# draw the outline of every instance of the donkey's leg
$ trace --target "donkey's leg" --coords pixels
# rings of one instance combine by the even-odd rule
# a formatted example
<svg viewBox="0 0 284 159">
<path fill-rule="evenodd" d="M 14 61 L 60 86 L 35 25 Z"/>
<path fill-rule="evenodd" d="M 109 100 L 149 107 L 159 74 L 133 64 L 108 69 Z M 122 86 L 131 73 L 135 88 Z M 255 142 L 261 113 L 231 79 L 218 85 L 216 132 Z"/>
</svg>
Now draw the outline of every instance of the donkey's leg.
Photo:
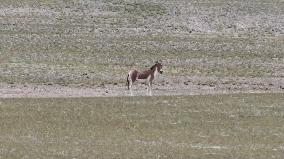
<svg viewBox="0 0 284 159">
<path fill-rule="evenodd" d="M 149 89 L 150 80 L 150 76 L 149 76 L 146 81 L 147 89 L 146 95 L 149 95 L 149 91 L 150 87 Z"/>
<path fill-rule="evenodd" d="M 148 95 L 152 96 L 152 82 L 154 78 L 153 74 L 152 76 L 151 74 L 147 79 L 148 84 L 147 87 L 147 95 Z"/>
<path fill-rule="evenodd" d="M 150 80 L 147 85 L 147 95 L 153 96 L 152 95 L 152 82 Z"/>
<path fill-rule="evenodd" d="M 134 80 L 132 79 L 134 79 L 133 76 L 133 71 L 130 71 L 128 74 L 127 78 L 128 86 L 130 93 L 131 96 L 133 96 L 133 92 L 132 88 Z"/>
<path fill-rule="evenodd" d="M 132 89 L 133 81 L 130 79 L 129 87 L 130 91 L 130 95 L 133 96 L 133 90 Z"/>
<path fill-rule="evenodd" d="M 146 95 L 149 95 L 149 81 L 147 84 L 147 91 Z"/>
<path fill-rule="evenodd" d="M 152 96 L 152 81 L 150 81 L 149 84 L 149 95 Z"/>
</svg>

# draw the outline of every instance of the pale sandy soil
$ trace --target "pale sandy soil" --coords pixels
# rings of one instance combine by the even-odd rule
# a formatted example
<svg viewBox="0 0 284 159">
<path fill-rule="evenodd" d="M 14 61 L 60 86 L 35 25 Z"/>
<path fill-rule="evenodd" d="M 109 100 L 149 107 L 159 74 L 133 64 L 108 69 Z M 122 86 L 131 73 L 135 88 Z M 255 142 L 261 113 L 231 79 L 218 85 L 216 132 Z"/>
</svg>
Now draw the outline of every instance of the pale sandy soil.
<svg viewBox="0 0 284 159">
<path fill-rule="evenodd" d="M 193 95 L 216 94 L 244 93 L 265 93 L 284 92 L 284 80 L 281 78 L 266 78 L 268 79 L 260 78 L 256 78 L 248 79 L 248 78 L 231 81 L 231 79 L 218 79 L 205 77 L 203 78 L 198 77 L 193 77 L 189 79 L 170 80 L 160 79 L 155 82 L 153 86 L 153 95 Z M 0 98 L 5 98 L 38 97 L 91 97 L 114 96 L 128 96 L 130 95 L 125 84 L 124 83 L 112 84 L 108 84 L 96 86 L 72 86 L 50 85 L 22 84 L 10 84 L 0 83 Z M 137 96 L 146 95 L 146 85 L 142 83 L 135 83 L 134 88 L 134 95 Z"/>
</svg>

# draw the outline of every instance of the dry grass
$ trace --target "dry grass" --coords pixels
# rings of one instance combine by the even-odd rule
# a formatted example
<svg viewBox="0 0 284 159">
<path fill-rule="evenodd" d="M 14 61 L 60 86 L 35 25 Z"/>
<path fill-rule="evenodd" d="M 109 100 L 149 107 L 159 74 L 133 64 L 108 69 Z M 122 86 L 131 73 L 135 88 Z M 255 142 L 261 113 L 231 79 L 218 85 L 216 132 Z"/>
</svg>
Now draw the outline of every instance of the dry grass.
<svg viewBox="0 0 284 159">
<path fill-rule="evenodd" d="M 284 153 L 283 144 L 283 132 L 284 102 L 283 94 L 242 94 L 236 95 L 192 96 L 143 97 L 92 98 L 34 99 L 0 99 L 0 124 L 1 128 L 0 135 L 0 158 L 6 158 L 195 158 L 229 159 L 244 158 L 254 158 L 263 159 L 272 158 L 281 159 Z"/>
<path fill-rule="evenodd" d="M 178 2 L 168 1 L 139 1 L 133 2 L 121 0 L 117 1 L 90 1 L 74 0 L 70 1 L 48 0 L 33 1 L 29 0 L 19 1 L 5 1 L 0 4 L 0 36 L 0 60 L 1 82 L 10 83 L 64 84 L 76 84 L 95 85 L 104 82 L 124 82 L 125 74 L 131 67 L 149 67 L 155 60 L 162 59 L 167 68 L 166 75 L 171 78 L 178 78 L 181 72 L 186 76 L 244 77 L 279 78 L 283 77 L 283 3 L 276 0 L 272 2 L 261 0 L 252 0 L 230 2 L 219 0 L 213 2 L 205 0 L 196 2 L 182 0 Z M 81 75 L 88 73 L 88 78 Z M 115 78 L 109 80 L 110 76 Z"/>
</svg>

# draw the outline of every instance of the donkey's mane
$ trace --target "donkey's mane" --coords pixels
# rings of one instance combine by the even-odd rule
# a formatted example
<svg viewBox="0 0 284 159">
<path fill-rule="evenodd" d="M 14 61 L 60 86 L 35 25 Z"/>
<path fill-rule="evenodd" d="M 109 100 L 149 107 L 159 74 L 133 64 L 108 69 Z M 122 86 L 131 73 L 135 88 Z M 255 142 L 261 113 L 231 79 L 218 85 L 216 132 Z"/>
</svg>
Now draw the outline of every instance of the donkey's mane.
<svg viewBox="0 0 284 159">
<path fill-rule="evenodd" d="M 150 69 L 151 70 L 153 70 L 157 64 L 153 65 Z"/>
</svg>

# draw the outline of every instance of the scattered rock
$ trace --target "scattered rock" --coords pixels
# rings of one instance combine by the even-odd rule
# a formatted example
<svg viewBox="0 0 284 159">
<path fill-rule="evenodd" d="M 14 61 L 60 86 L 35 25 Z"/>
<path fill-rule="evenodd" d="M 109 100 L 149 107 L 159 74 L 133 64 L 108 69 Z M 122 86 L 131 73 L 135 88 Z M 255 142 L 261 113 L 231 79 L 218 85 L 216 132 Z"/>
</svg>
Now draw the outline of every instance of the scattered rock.
<svg viewBox="0 0 284 159">
<path fill-rule="evenodd" d="M 105 88 L 105 87 L 104 83 L 102 83 L 99 85 L 97 86 L 100 87 Z"/>
<path fill-rule="evenodd" d="M 215 85 L 211 83 L 208 85 L 211 87 L 215 87 Z"/>
</svg>

